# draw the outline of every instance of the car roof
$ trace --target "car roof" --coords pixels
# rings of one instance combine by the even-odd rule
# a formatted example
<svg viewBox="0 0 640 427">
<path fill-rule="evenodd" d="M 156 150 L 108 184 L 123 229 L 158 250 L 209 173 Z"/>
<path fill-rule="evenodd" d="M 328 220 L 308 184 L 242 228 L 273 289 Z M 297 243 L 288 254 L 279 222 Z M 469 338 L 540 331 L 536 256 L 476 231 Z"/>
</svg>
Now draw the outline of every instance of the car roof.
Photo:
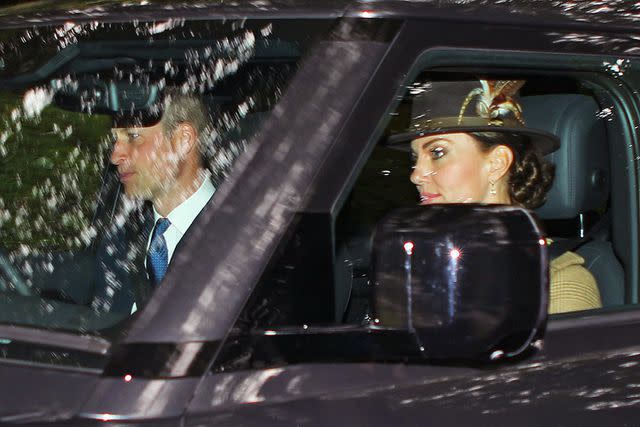
<svg viewBox="0 0 640 427">
<path fill-rule="evenodd" d="M 640 7 L 637 2 L 621 1 L 614 2 L 607 0 L 570 2 L 546 0 L 425 0 L 232 0 L 202 0 L 183 4 L 172 0 L 61 0 L 54 3 L 38 0 L 5 2 L 0 8 L 0 27 L 20 27 L 70 21 L 102 20 L 115 22 L 129 19 L 154 20 L 179 16 L 186 19 L 223 18 L 335 18 L 343 16 L 371 18 L 426 18 L 522 24 L 574 26 L 578 28 L 586 26 L 597 26 L 602 32 L 623 28 L 640 30 Z"/>
<path fill-rule="evenodd" d="M 640 5 L 636 2 L 623 0 L 615 2 L 610 0 L 588 1 L 521 0 L 368 0 L 362 0 L 353 3 L 347 15 L 356 15 L 365 11 L 369 17 L 389 17 L 413 19 L 427 18 L 460 21 L 485 22 L 534 26 L 553 26 L 578 28 L 591 27 L 603 32 L 621 29 L 640 29 Z"/>
<path fill-rule="evenodd" d="M 242 0 L 236 1 L 204 0 L 186 3 L 169 0 L 103 0 L 83 1 L 62 0 L 52 3 L 41 1 L 14 2 L 12 4 L 0 6 L 0 26 L 7 27 L 44 24 L 59 21 L 76 20 L 80 21 L 97 19 L 111 21 L 120 21 L 133 19 L 152 20 L 172 17 L 189 18 L 234 18 L 259 17 L 272 18 L 276 17 L 289 18 L 297 17 L 320 18 L 334 18 L 342 16 L 353 0 Z"/>
</svg>

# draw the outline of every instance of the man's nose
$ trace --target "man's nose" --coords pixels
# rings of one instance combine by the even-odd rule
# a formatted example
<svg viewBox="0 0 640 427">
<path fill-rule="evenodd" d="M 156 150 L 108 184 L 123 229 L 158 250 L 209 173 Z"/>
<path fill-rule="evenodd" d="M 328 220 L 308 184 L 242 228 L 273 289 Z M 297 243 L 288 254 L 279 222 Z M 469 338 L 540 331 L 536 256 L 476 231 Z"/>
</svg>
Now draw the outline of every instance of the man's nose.
<svg viewBox="0 0 640 427">
<path fill-rule="evenodd" d="M 117 166 L 121 164 L 126 158 L 128 154 L 126 145 L 120 138 L 116 138 L 114 143 L 113 148 L 110 159 L 111 163 Z"/>
</svg>

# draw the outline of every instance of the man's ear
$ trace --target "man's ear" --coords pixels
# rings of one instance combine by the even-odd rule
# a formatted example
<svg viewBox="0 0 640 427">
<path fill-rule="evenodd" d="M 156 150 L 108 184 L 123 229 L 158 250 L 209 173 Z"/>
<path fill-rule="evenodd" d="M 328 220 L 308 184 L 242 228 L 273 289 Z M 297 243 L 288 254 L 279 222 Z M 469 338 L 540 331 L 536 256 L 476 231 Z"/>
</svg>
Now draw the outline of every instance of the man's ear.
<svg viewBox="0 0 640 427">
<path fill-rule="evenodd" d="M 511 148 L 505 145 L 499 145 L 494 147 L 489 154 L 490 176 L 494 182 L 499 180 L 506 175 L 514 161 L 514 154 Z"/>
<path fill-rule="evenodd" d="M 182 122 L 177 125 L 175 129 L 173 134 L 175 147 L 178 152 L 183 156 L 185 156 L 191 152 L 196 149 L 197 139 L 197 131 L 191 123 L 187 122 Z"/>
</svg>

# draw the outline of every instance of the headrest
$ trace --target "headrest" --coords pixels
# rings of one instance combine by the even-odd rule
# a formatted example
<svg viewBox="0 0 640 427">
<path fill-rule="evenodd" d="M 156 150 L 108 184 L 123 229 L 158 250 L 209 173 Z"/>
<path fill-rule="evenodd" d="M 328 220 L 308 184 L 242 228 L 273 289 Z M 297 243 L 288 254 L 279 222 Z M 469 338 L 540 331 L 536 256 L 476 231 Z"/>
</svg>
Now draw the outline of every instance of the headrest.
<svg viewBox="0 0 640 427">
<path fill-rule="evenodd" d="M 580 213 L 604 207 L 609 196 L 609 157 L 605 125 L 599 115 L 600 109 L 594 99 L 588 96 L 573 94 L 558 94 L 554 95 L 530 96 L 521 98 L 525 121 L 530 126 L 555 134 L 560 138 L 561 144 L 558 150 L 546 156 L 556 167 L 554 182 L 545 204 L 535 211 L 542 219 L 563 219 L 576 217 Z"/>
</svg>

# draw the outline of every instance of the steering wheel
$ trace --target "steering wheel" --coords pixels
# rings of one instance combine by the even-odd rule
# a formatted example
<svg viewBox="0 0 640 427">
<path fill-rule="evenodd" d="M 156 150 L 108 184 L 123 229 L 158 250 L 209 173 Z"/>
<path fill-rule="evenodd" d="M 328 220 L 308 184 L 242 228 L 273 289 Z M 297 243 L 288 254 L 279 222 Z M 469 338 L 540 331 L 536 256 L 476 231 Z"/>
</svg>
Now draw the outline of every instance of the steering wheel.
<svg viewBox="0 0 640 427">
<path fill-rule="evenodd" d="M 0 290 L 5 292 L 14 290 L 14 291 L 23 296 L 34 296 L 35 294 L 31 288 L 27 284 L 23 278 L 4 253 L 0 250 Z"/>
</svg>

